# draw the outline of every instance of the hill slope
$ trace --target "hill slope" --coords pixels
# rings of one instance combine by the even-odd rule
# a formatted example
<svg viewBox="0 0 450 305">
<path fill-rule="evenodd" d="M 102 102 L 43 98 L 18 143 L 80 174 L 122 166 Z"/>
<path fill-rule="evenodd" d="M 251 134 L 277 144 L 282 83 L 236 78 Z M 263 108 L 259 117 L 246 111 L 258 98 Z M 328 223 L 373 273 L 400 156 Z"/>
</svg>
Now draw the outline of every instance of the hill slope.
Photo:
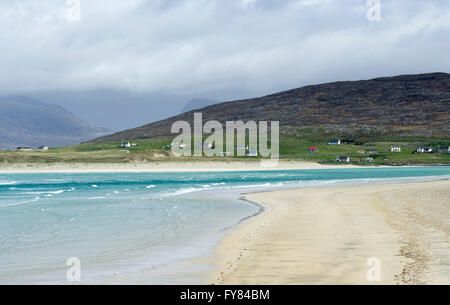
<svg viewBox="0 0 450 305">
<path fill-rule="evenodd" d="M 257 98 L 222 103 L 204 107 L 196 112 L 203 112 L 203 121 L 216 120 L 223 122 L 230 120 L 274 120 L 280 122 L 281 133 L 289 135 L 300 136 L 304 130 L 345 137 L 370 136 L 397 136 L 450 137 L 450 73 L 430 73 L 429 74 L 407 75 L 378 78 L 370 80 L 337 82 L 308 86 Z M 193 110 L 164 120 L 96 139 L 92 142 L 119 141 L 125 139 L 140 139 L 169 136 L 172 122 L 179 120 L 193 121 Z"/>
<path fill-rule="evenodd" d="M 76 144 L 105 134 L 109 131 L 101 128 L 93 128 L 88 125 L 60 106 L 50 105 L 34 98 L 17 96 L 0 98 L 0 149 L 13 149 L 18 146 L 29 146 L 34 147 L 42 145 L 53 146 L 59 146 Z"/>
</svg>

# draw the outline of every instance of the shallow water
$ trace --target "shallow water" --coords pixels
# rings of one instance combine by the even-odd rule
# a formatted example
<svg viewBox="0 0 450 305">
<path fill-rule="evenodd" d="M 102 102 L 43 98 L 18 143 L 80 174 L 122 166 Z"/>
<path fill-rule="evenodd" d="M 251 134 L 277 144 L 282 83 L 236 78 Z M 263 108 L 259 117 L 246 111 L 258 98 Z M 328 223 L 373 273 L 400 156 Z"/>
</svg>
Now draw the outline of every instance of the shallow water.
<svg viewBox="0 0 450 305">
<path fill-rule="evenodd" d="M 155 270 L 152 276 L 144 281 L 150 283 L 195 283 L 199 280 L 194 277 L 188 279 L 176 276 L 187 272 L 186 268 L 169 268 L 174 265 L 191 258 L 207 255 L 225 230 L 233 226 L 242 219 L 258 212 L 260 208 L 253 204 L 238 200 L 239 193 L 283 188 L 317 186 L 333 184 L 364 184 L 403 181 L 419 181 L 450 177 L 450 167 L 411 167 L 407 168 L 367 168 L 345 169 L 199 173 L 131 173 L 47 174 L 0 174 L 0 283 L 66 283 L 66 260 L 70 257 L 78 257 L 82 263 L 82 282 L 93 283 L 102 282 L 105 277 L 120 276 L 145 270 Z M 187 268 L 192 274 L 204 270 L 206 266 L 190 262 Z M 157 272 L 157 268 L 165 268 L 163 272 Z"/>
</svg>

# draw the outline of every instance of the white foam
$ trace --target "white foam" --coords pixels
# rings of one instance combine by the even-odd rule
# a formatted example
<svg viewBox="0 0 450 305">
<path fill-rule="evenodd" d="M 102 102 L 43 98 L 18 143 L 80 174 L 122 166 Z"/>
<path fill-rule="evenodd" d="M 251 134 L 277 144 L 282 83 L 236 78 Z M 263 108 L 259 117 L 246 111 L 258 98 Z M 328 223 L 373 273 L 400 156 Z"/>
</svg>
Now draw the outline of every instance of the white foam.
<svg viewBox="0 0 450 305">
<path fill-rule="evenodd" d="M 64 192 L 64 190 L 57 190 L 59 191 L 48 192 L 51 194 L 56 194 L 54 195 L 60 194 Z"/>
<path fill-rule="evenodd" d="M 153 188 L 156 186 L 154 185 L 149 185 L 145 187 L 148 189 Z"/>
<path fill-rule="evenodd" d="M 160 197 L 168 197 L 180 195 L 195 192 L 202 191 L 208 189 L 206 188 L 197 188 L 191 187 L 189 188 L 183 188 L 173 192 L 166 194 L 164 194 Z"/>
<path fill-rule="evenodd" d="M 46 191 L 32 192 L 28 192 L 20 193 L 20 194 L 37 195 L 46 195 L 50 194 L 55 195 L 63 193 L 66 190 L 59 190 L 55 191 Z"/>
<path fill-rule="evenodd" d="M 34 202 L 39 200 L 41 198 L 37 196 L 38 197 L 33 198 L 35 199 L 30 200 L 26 200 L 21 202 L 15 203 L 7 204 L 1 207 L 8 206 L 15 206 L 20 205 L 26 203 Z"/>
<path fill-rule="evenodd" d="M 15 181 L 0 181 L 0 185 L 14 185 L 18 183 Z"/>
</svg>

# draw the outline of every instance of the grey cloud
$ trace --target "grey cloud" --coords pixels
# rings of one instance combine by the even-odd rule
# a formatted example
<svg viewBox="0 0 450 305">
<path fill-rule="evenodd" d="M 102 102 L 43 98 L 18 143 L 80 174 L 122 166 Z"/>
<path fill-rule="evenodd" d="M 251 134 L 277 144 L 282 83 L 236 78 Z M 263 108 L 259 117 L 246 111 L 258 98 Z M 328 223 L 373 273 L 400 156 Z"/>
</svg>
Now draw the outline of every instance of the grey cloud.
<svg viewBox="0 0 450 305">
<path fill-rule="evenodd" d="M 438 71 L 449 72 L 450 1 L 434 1 L 406 0 L 392 1 L 382 0 L 382 22 L 367 22 L 366 17 L 366 0 L 327 1 L 313 0 L 294 1 L 244 0 L 114 1 L 110 0 L 81 1 L 82 19 L 79 23 L 67 22 L 65 1 L 45 0 L 0 1 L 0 66 L 3 72 L 0 76 L 0 91 L 4 93 L 17 91 L 106 90 L 110 89 L 144 93 L 186 94 L 194 96 L 197 92 L 214 91 L 227 89 L 248 91 L 258 95 L 311 83 L 347 79 L 356 79 L 395 74 Z"/>
</svg>

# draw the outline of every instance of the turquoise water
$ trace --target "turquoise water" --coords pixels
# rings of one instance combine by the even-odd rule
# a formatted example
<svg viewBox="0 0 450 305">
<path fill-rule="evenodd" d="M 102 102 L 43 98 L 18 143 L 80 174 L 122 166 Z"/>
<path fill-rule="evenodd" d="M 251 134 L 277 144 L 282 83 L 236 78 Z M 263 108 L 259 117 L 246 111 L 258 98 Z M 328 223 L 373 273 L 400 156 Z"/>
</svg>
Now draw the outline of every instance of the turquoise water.
<svg viewBox="0 0 450 305">
<path fill-rule="evenodd" d="M 224 232 L 242 219 L 257 213 L 261 209 L 257 205 L 238 200 L 239 193 L 293 187 L 319 186 L 333 184 L 360 184 L 437 179 L 450 177 L 450 167 L 409 167 L 396 168 L 345 169 L 210 173 L 127 173 L 51 174 L 0 174 L 0 283 L 66 283 L 66 260 L 70 257 L 78 257 L 82 263 L 82 279 L 87 282 L 102 282 L 103 278 L 147 270 L 156 270 L 163 265 L 168 271 L 163 274 L 157 271 L 145 282 L 156 283 L 186 283 L 175 278 L 177 273 L 200 272 L 204 266 L 189 264 L 179 269 L 166 267 L 178 262 L 208 254 Z M 196 283 L 195 278 L 187 283 Z"/>
</svg>

